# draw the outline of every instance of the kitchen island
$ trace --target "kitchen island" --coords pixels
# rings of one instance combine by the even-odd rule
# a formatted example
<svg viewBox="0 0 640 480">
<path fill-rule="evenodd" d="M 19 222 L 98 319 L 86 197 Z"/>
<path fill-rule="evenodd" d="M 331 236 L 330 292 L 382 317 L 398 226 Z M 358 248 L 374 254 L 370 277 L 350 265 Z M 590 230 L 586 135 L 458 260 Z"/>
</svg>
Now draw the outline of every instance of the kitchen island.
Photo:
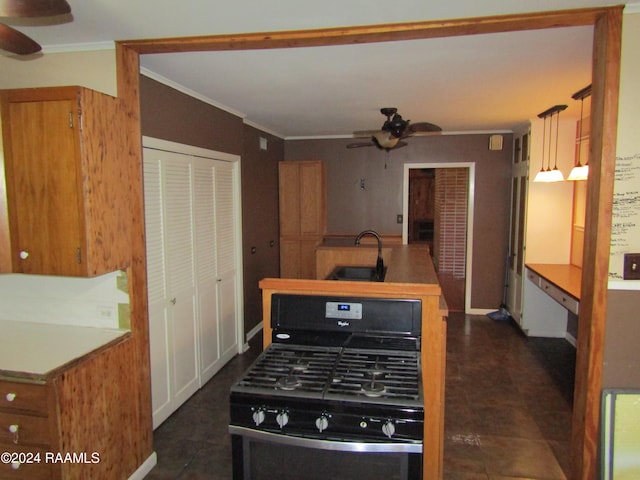
<svg viewBox="0 0 640 480">
<path fill-rule="evenodd" d="M 443 469 L 444 418 L 445 359 L 446 351 L 446 322 L 447 310 L 427 246 L 423 245 L 403 245 L 391 247 L 388 253 L 387 272 L 384 282 L 367 282 L 270 278 L 264 279 L 259 283 L 263 296 L 263 343 L 266 348 L 271 342 L 271 299 L 273 294 L 319 295 L 377 298 L 417 299 L 422 303 L 421 333 L 421 350 L 420 354 L 425 414 L 424 425 L 423 450 L 423 477 L 425 479 L 442 479 Z M 320 248 L 350 249 L 354 251 L 377 250 L 366 247 L 337 246 Z"/>
</svg>

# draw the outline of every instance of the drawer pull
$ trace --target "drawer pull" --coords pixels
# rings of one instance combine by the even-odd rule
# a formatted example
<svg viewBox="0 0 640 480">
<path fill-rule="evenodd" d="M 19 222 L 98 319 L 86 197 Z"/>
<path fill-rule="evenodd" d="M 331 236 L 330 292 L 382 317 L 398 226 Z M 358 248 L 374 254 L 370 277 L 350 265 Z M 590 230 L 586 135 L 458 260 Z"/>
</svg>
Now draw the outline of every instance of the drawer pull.
<svg viewBox="0 0 640 480">
<path fill-rule="evenodd" d="M 19 438 L 19 425 L 17 424 L 13 424 L 8 427 L 9 432 L 13 434 L 13 442 L 14 444 L 18 444 Z"/>
<path fill-rule="evenodd" d="M 15 400 L 16 396 L 16 394 L 12 392 L 6 394 L 6 397 L 5 397 L 8 402 L 13 402 Z"/>
</svg>

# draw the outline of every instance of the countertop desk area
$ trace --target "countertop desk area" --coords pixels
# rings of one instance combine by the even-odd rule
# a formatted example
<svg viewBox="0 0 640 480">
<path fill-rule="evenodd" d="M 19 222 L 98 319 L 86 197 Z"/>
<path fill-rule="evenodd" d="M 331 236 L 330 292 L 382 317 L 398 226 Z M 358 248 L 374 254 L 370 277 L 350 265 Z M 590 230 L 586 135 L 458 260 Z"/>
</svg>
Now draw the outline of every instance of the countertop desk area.
<svg viewBox="0 0 640 480">
<path fill-rule="evenodd" d="M 582 270 L 574 265 L 566 264 L 527 264 L 526 267 L 538 274 L 541 277 L 556 286 L 576 299 L 580 301 Z"/>
<path fill-rule="evenodd" d="M 577 334 L 580 303 L 582 270 L 578 267 L 568 264 L 526 264 L 526 279 L 524 287 L 523 307 L 520 324 L 527 335 L 539 337 L 564 337 L 575 346 Z"/>
</svg>

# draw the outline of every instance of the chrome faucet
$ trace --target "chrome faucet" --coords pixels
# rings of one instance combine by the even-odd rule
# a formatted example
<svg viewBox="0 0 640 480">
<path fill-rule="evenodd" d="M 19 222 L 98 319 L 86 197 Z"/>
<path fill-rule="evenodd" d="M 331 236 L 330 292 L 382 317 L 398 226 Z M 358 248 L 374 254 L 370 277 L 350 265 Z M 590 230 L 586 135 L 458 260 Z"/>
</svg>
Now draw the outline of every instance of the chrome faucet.
<svg viewBox="0 0 640 480">
<path fill-rule="evenodd" d="M 371 235 L 376 237 L 378 246 L 378 252 L 376 264 L 376 281 L 384 281 L 384 264 L 382 256 L 382 241 L 380 235 L 376 231 L 372 230 L 366 230 L 361 232 L 356 236 L 355 241 L 355 245 L 360 245 L 360 241 L 363 236 L 367 235 Z"/>
</svg>

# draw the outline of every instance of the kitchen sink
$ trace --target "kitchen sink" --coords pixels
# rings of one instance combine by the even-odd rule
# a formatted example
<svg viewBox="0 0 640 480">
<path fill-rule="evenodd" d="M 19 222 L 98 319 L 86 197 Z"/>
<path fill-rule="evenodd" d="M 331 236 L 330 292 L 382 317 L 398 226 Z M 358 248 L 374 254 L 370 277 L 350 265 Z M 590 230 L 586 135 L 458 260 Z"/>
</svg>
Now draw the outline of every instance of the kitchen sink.
<svg viewBox="0 0 640 480">
<path fill-rule="evenodd" d="M 382 278 L 378 279 L 376 273 L 376 266 L 336 266 L 331 273 L 327 276 L 326 280 L 351 281 L 362 281 L 366 282 L 383 281 L 386 274 L 387 267 L 383 267 Z"/>
</svg>

